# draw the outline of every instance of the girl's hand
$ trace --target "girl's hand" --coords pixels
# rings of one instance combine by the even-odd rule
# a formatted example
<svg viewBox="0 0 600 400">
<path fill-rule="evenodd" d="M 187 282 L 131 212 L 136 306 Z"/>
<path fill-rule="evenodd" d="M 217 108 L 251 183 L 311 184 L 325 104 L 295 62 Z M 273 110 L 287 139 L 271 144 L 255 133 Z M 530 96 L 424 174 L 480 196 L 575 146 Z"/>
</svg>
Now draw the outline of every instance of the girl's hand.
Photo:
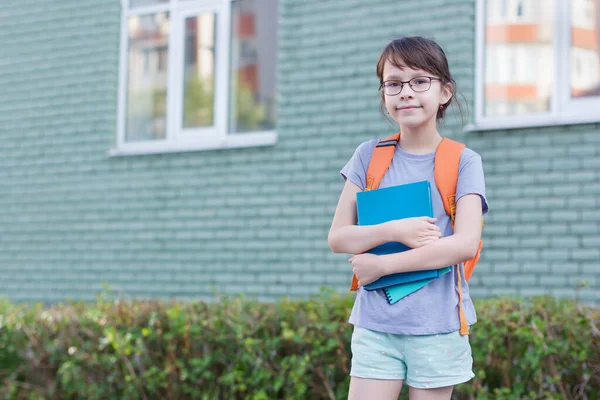
<svg viewBox="0 0 600 400">
<path fill-rule="evenodd" d="M 357 278 L 359 286 L 363 286 L 375 281 L 386 274 L 381 262 L 379 256 L 368 253 L 355 255 L 348 260 L 353 266 L 353 271 Z"/>
<path fill-rule="evenodd" d="M 439 227 L 434 224 L 437 220 L 436 218 L 426 217 L 414 217 L 386 222 L 389 235 L 390 241 L 400 242 L 411 248 L 416 248 L 421 247 L 434 241 L 439 239 L 442 235 Z"/>
</svg>

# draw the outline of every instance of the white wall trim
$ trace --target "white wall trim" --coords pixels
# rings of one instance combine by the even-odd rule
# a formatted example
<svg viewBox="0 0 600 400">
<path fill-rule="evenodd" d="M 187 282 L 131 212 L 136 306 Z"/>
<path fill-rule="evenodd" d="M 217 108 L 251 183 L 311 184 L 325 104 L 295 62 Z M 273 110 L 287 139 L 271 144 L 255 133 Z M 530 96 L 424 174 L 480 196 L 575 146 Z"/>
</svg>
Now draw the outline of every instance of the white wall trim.
<svg viewBox="0 0 600 400">
<path fill-rule="evenodd" d="M 477 122 L 483 120 L 484 94 L 485 66 L 485 3 L 484 1 L 478 0 L 476 3 L 476 27 L 475 46 L 476 50 L 475 77 L 475 118 Z"/>
<path fill-rule="evenodd" d="M 219 139 L 212 138 L 193 141 L 170 142 L 166 141 L 156 142 L 138 142 L 128 143 L 120 148 L 114 148 L 109 151 L 108 156 L 123 156 L 181 152 L 210 150 L 240 148 L 249 147 L 272 146 L 276 144 L 277 140 L 277 133 L 273 131 L 268 132 L 262 132 L 239 134 L 232 134 Z"/>
<path fill-rule="evenodd" d="M 116 145 L 118 148 L 122 147 L 125 142 L 125 115 L 127 104 L 126 93 L 127 95 L 127 65 L 128 43 L 128 18 L 127 10 L 123 9 L 121 17 L 119 67 L 119 86 L 117 112 L 117 131 Z"/>
<path fill-rule="evenodd" d="M 595 123 L 600 123 L 600 115 L 593 114 L 588 115 L 568 116 L 548 116 L 540 117 L 538 116 L 530 118 L 504 118 L 500 119 L 483 121 L 478 123 L 468 124 L 463 128 L 463 132 L 471 132 L 495 130 L 513 129 L 537 127 L 542 127 L 562 125 L 590 124 Z"/>
<path fill-rule="evenodd" d="M 152 14 L 162 12 L 169 12 L 172 6 L 172 3 L 164 3 L 162 4 L 158 4 L 149 6 L 135 7 L 129 7 L 126 11 L 128 16 L 139 15 Z"/>
</svg>

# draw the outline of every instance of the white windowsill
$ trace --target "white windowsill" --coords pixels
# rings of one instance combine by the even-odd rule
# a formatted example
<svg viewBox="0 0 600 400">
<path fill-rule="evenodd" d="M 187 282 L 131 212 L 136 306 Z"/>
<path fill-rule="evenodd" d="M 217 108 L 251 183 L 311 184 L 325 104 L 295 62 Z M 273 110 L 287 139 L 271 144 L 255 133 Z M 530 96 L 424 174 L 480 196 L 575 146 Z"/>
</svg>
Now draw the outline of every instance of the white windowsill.
<svg viewBox="0 0 600 400">
<path fill-rule="evenodd" d="M 554 117 L 550 116 L 527 118 L 523 118 L 513 117 L 515 118 L 506 117 L 501 120 L 491 120 L 468 124 L 463 128 L 463 132 L 471 132 L 497 130 L 512 129 L 539 127 L 562 125 L 585 124 L 590 123 L 600 123 L 600 111 L 598 115 L 591 115 Z"/>
<path fill-rule="evenodd" d="M 276 145 L 277 139 L 277 131 L 264 132 L 231 134 L 219 139 L 209 138 L 211 139 L 173 141 L 149 142 L 138 142 L 128 143 L 119 148 L 114 148 L 109 151 L 109 156 L 124 156 L 154 154 L 208 150 L 238 148 L 266 146 Z"/>
</svg>

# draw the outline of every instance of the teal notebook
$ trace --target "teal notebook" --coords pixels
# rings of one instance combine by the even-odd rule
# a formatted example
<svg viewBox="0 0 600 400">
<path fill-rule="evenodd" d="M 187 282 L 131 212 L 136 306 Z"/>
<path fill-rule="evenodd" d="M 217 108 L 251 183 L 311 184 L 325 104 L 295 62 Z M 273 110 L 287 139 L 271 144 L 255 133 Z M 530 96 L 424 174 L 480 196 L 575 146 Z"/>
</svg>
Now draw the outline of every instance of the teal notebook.
<svg viewBox="0 0 600 400">
<path fill-rule="evenodd" d="M 393 220 L 414 217 L 426 216 L 433 217 L 433 209 L 430 184 L 427 180 L 413 183 L 400 185 L 369 191 L 357 193 L 357 213 L 358 225 L 374 225 Z M 394 285 L 420 281 L 429 278 L 435 278 L 448 271 L 448 267 L 438 270 L 414 271 L 387 275 L 363 287 L 367 290 L 373 290 L 380 289 Z M 390 254 L 405 251 L 410 248 L 399 242 L 389 242 L 376 247 L 367 252 L 379 255 Z"/>
<path fill-rule="evenodd" d="M 420 289 L 432 281 L 438 278 L 429 278 L 421 280 L 390 286 L 383 289 L 385 295 L 389 304 L 393 304 L 395 303 L 404 297 Z M 446 273 L 450 272 L 451 268 L 447 267 L 440 270 L 439 277 Z"/>
</svg>

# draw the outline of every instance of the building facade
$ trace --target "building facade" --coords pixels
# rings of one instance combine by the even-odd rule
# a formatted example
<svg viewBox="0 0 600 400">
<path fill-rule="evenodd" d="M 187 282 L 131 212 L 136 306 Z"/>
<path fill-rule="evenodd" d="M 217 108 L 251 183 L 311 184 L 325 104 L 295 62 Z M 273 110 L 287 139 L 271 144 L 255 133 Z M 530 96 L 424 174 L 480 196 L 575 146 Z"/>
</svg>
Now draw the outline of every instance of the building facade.
<svg viewBox="0 0 600 400">
<path fill-rule="evenodd" d="M 148 297 L 214 299 L 214 292 L 272 300 L 284 295 L 303 296 L 318 292 L 321 285 L 346 292 L 352 279 L 346 256 L 331 253 L 326 237 L 343 181 L 338 172 L 362 141 L 395 133 L 378 112 L 379 95 L 375 66 L 379 53 L 390 40 L 401 35 L 422 35 L 436 39 L 446 51 L 464 109 L 464 125 L 459 110 L 451 109 L 439 132 L 467 144 L 483 157 L 490 212 L 485 224 L 483 254 L 470 286 L 473 296 L 552 294 L 600 304 L 600 0 L 427 0 L 423 1 L 361 0 L 69 0 L 53 1 L 7 0 L 0 7 L 0 186 L 0 294 L 14 301 L 93 300 L 105 283 L 129 298 Z"/>
</svg>

